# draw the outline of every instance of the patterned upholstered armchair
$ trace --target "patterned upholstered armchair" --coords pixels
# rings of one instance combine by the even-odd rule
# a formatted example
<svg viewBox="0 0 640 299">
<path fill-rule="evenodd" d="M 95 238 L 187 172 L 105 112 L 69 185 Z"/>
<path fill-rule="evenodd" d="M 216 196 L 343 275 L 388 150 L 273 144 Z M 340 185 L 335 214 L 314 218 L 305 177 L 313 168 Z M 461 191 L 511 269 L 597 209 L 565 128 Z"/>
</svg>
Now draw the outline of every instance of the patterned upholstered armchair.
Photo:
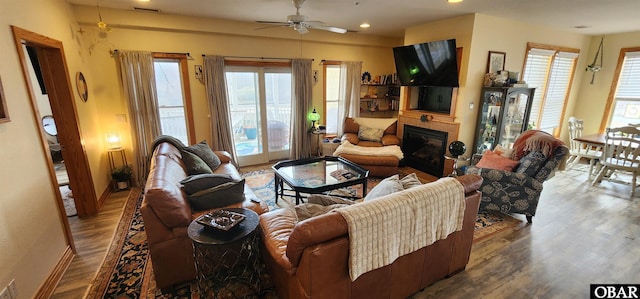
<svg viewBox="0 0 640 299">
<path fill-rule="evenodd" d="M 529 224 L 535 215 L 544 181 L 552 177 L 557 168 L 563 169 L 570 150 L 560 141 L 556 139 L 558 143 L 551 149 L 537 149 L 522 151 L 520 155 L 514 153 L 514 157 L 520 157 L 518 165 L 511 171 L 475 167 L 480 158 L 476 155 L 471 162 L 471 166 L 466 167 L 465 173 L 473 173 L 480 174 L 484 180 L 480 189 L 482 193 L 482 199 L 480 205 L 480 210 L 493 210 L 505 213 L 517 213 L 525 215 Z M 530 135 L 522 134 L 519 138 Z M 545 150 L 550 152 L 546 155 L 544 154 Z"/>
</svg>

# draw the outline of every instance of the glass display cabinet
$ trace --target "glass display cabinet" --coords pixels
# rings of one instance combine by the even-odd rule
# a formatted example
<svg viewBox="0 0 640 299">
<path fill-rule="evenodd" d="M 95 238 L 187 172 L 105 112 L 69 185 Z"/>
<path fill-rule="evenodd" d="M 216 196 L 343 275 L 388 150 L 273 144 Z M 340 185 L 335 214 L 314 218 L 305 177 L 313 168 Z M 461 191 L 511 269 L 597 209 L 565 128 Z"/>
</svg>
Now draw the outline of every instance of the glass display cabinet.
<svg viewBox="0 0 640 299">
<path fill-rule="evenodd" d="M 480 107 L 478 114 L 473 150 L 474 154 L 481 154 L 487 150 L 494 149 L 496 145 L 500 144 L 503 148 L 511 148 L 516 137 L 528 128 L 529 118 L 535 88 L 492 87 L 483 87 L 481 95 Z"/>
</svg>

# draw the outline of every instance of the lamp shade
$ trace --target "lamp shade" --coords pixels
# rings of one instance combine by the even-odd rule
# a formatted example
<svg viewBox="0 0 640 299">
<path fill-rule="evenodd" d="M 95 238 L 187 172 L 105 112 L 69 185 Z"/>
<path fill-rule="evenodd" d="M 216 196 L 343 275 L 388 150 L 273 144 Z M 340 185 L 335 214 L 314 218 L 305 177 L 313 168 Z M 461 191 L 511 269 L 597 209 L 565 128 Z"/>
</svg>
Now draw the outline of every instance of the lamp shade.
<svg viewBox="0 0 640 299">
<path fill-rule="evenodd" d="M 314 122 L 319 121 L 320 119 L 320 115 L 317 113 L 315 107 L 312 112 L 308 115 L 308 119 Z"/>
</svg>

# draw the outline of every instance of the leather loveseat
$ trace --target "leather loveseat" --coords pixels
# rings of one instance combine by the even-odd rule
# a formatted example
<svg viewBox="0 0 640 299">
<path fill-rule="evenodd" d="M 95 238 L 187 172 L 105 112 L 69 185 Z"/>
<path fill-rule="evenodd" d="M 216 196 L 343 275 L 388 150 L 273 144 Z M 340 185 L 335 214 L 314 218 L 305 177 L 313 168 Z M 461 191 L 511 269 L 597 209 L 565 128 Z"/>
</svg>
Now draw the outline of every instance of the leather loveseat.
<svg viewBox="0 0 640 299">
<path fill-rule="evenodd" d="M 365 273 L 352 282 L 349 271 L 349 252 L 350 242 L 347 222 L 339 212 L 331 212 L 298 222 L 296 214 L 292 209 L 279 209 L 265 213 L 260 216 L 260 225 L 263 242 L 262 254 L 268 271 L 274 282 L 280 298 L 404 298 L 415 293 L 439 280 L 464 270 L 469 260 L 478 208 L 481 195 L 477 190 L 482 185 L 482 178 L 477 175 L 465 175 L 457 178 L 464 187 L 466 205 L 461 230 L 454 232 L 444 239 L 400 257 L 391 264 Z"/>
<path fill-rule="evenodd" d="M 157 287 L 166 288 L 178 283 L 192 280 L 196 278 L 196 271 L 194 261 L 192 242 L 187 233 L 187 229 L 192 220 L 207 211 L 194 213 L 190 206 L 185 193 L 181 188 L 180 181 L 188 176 L 179 150 L 169 142 L 163 142 L 156 146 L 151 158 L 150 170 L 145 187 L 141 211 L 143 219 Z M 213 173 L 228 174 L 237 179 L 241 178 L 228 153 L 223 151 L 214 151 L 222 163 Z M 245 185 L 245 201 L 226 207 L 243 207 L 254 210 L 259 214 L 269 211 L 267 205 L 263 202 L 258 203 L 251 201 L 252 197 L 257 200 L 255 195 L 249 187 Z"/>
<path fill-rule="evenodd" d="M 397 157 L 389 155 L 363 155 L 347 153 L 341 153 L 340 156 L 361 166 L 369 170 L 371 176 L 382 177 L 387 177 L 398 173 L 399 160 Z M 393 145 L 400 146 L 400 139 L 396 136 L 397 128 L 397 121 L 393 123 L 385 129 L 380 141 L 378 142 L 374 141 L 362 140 L 358 137 L 360 126 L 353 118 L 347 117 L 343 125 L 343 135 L 340 139 L 349 141 L 351 144 L 366 147 L 379 147 Z"/>
</svg>

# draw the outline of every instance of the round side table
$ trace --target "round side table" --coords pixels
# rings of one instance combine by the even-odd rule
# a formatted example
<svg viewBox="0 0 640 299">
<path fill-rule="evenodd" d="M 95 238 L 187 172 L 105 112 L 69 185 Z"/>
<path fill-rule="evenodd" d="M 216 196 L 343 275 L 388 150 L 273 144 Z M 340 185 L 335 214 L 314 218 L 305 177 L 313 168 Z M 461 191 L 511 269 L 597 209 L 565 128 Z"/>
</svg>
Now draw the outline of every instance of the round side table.
<svg viewBox="0 0 640 299">
<path fill-rule="evenodd" d="M 197 280 L 201 298 L 217 298 L 221 295 L 242 298 L 249 296 L 259 296 L 261 292 L 261 268 L 259 248 L 259 236 L 256 231 L 259 220 L 258 214 L 251 210 L 243 208 L 229 208 L 224 210 L 243 214 L 246 218 L 235 227 L 226 232 L 203 226 L 194 220 L 188 227 L 188 234 L 193 242 L 195 263 L 197 274 Z"/>
</svg>

